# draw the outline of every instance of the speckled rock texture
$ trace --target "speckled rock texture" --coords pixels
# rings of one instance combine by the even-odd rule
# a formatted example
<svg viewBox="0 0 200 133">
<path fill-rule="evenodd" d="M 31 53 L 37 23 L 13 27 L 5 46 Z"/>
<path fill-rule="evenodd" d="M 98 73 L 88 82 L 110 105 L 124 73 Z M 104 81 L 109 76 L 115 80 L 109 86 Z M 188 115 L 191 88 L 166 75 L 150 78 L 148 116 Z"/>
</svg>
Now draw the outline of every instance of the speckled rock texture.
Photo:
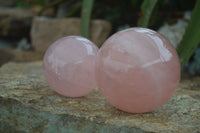
<svg viewBox="0 0 200 133">
<path fill-rule="evenodd" d="M 192 78 L 188 80 L 182 80 L 174 95 L 167 103 L 151 113 L 141 114 L 131 114 L 120 111 L 115 108 L 108 103 L 99 92 L 98 90 L 95 90 L 91 93 L 81 98 L 67 98 L 59 95 L 49 88 L 43 76 L 42 69 L 42 62 L 32 62 L 28 63 L 10 63 L 3 65 L 0 69 L 0 132 L 7 133 L 37 133 L 35 132 L 52 133 L 58 132 L 61 133 L 141 133 L 145 132 L 166 133 L 200 133 L 200 77 Z"/>
</svg>

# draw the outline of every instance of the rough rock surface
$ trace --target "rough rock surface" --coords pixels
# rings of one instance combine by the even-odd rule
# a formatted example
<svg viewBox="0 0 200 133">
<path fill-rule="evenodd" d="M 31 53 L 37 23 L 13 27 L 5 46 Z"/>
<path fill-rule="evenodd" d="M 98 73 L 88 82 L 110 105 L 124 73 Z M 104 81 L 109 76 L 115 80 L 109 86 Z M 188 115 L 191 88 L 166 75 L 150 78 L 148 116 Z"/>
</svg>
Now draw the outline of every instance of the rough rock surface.
<svg viewBox="0 0 200 133">
<path fill-rule="evenodd" d="M 33 25 L 31 30 L 31 34 L 32 44 L 34 46 L 35 50 L 44 54 L 44 53 L 49 46 L 50 45 L 55 41 L 60 38 L 65 36 L 72 35 L 81 35 L 81 30 L 80 32 L 81 27 L 80 22 L 81 22 L 79 18 L 56 19 L 53 19 L 41 17 L 36 17 L 33 21 Z M 93 20 L 91 23 L 91 40 L 99 46 L 103 43 L 108 36 L 110 32 L 111 28 L 111 24 L 109 22 L 102 20 Z"/>
<path fill-rule="evenodd" d="M 42 74 L 42 62 L 31 62 L 29 63 L 10 63 L 3 65 L 0 69 L 0 132 L 9 133 L 33 133 L 37 132 L 52 133 L 58 132 L 60 133 L 64 132 L 71 133 L 93 133 L 91 132 L 100 133 L 141 133 L 145 132 L 168 133 L 200 133 L 200 77 L 192 78 L 189 80 L 182 80 L 173 97 L 164 105 L 151 113 L 141 114 L 131 114 L 120 111 L 110 105 L 97 90 L 95 90 L 87 96 L 80 98 L 68 98 L 60 96 L 49 88 Z"/>
</svg>

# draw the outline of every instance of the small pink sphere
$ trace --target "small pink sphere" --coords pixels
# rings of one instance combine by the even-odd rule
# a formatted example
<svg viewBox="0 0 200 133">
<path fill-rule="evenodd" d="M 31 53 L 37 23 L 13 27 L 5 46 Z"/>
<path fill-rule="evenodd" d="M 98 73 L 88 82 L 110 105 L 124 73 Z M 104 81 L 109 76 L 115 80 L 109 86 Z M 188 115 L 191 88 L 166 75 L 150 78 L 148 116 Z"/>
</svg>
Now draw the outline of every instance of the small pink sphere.
<svg viewBox="0 0 200 133">
<path fill-rule="evenodd" d="M 51 45 L 47 50 L 44 56 L 43 63 L 43 67 L 44 75 L 50 87 L 56 91 L 58 93 L 65 96 L 72 97 L 78 97 L 83 96 L 90 92 L 91 91 L 96 87 L 96 83 L 94 75 L 95 58 L 98 51 L 98 47 L 93 43 L 87 39 L 82 37 L 76 36 L 67 36 L 69 37 L 64 37 L 58 40 Z"/>
<path fill-rule="evenodd" d="M 119 32 L 110 37 L 103 45 L 97 55 L 95 71 L 96 75 L 97 84 L 101 92 L 106 99 L 114 106 L 119 109 L 127 112 L 136 113 L 142 113 L 149 112 L 154 110 L 162 105 L 167 102 L 174 92 L 179 82 L 180 78 L 180 64 L 178 56 L 175 50 L 168 40 L 158 33 L 149 29 L 143 28 L 131 28 Z"/>
</svg>

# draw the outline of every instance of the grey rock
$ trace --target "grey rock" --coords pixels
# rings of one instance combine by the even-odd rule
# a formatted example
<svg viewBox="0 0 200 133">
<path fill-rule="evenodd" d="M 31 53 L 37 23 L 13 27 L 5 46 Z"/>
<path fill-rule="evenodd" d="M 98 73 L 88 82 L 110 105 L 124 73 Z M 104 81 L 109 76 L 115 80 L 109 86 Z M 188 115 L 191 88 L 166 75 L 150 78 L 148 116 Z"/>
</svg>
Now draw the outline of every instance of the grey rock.
<svg viewBox="0 0 200 133">
<path fill-rule="evenodd" d="M 44 79 L 42 72 L 42 62 L 31 62 L 27 63 L 10 63 L 3 65 L 0 69 L 0 132 L 7 132 L 12 133 L 16 132 L 31 133 L 40 132 L 49 133 L 53 133 L 57 132 L 62 133 L 107 133 L 149 133 L 196 133 L 200 132 L 200 77 L 182 80 L 174 95 L 167 103 L 151 113 L 141 114 L 132 114 L 123 112 L 110 105 L 96 89 L 86 96 L 79 98 L 70 98 L 61 96 L 51 90 Z"/>
<path fill-rule="evenodd" d="M 184 33 L 187 26 L 187 22 L 186 22 L 182 20 L 178 20 L 175 24 L 171 25 L 170 25 L 166 23 L 161 27 L 159 28 L 158 32 L 165 36 L 171 43 L 176 49 L 177 47 L 180 42 L 182 38 Z"/>
<path fill-rule="evenodd" d="M 176 49 L 180 43 L 180 41 L 181 41 L 184 34 L 187 26 L 188 24 L 188 22 L 187 22 L 182 19 L 177 19 L 179 20 L 175 23 L 171 25 L 170 25 L 166 23 L 158 29 L 158 32 L 165 36 L 171 43 Z M 184 15 L 184 19 L 189 21 L 192 13 L 191 11 L 186 11 Z"/>
<path fill-rule="evenodd" d="M 43 54 L 46 50 L 53 42 L 62 37 L 70 35 L 81 35 L 81 30 L 80 32 L 81 27 L 80 22 L 81 22 L 79 18 L 73 18 L 57 19 L 53 19 L 41 17 L 35 17 L 33 21 L 33 25 L 31 30 L 31 34 L 32 44 L 36 51 L 37 51 Z M 91 40 L 100 47 L 102 44 L 106 39 L 110 33 L 111 28 L 111 24 L 109 22 L 102 20 L 93 20 L 91 23 Z"/>
<path fill-rule="evenodd" d="M 21 51 L 23 51 L 30 50 L 31 46 L 28 41 L 27 38 L 23 38 L 17 43 L 17 47 L 16 50 Z"/>
</svg>

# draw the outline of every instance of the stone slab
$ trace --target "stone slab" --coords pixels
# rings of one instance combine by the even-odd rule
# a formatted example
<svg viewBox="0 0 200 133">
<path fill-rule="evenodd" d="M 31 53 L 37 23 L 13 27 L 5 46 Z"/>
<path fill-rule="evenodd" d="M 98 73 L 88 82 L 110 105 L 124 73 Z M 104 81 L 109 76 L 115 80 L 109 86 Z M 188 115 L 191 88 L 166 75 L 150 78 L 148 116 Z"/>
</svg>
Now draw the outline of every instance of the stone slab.
<svg viewBox="0 0 200 133">
<path fill-rule="evenodd" d="M 100 133 L 147 133 L 151 132 L 156 133 L 200 133 L 200 77 L 192 78 L 188 80 L 182 80 L 173 97 L 164 105 L 151 113 L 141 114 L 134 114 L 126 113 L 116 109 L 107 102 L 100 93 L 96 90 L 86 96 L 79 98 L 69 98 L 61 96 L 51 90 L 44 79 L 42 72 L 42 62 L 31 62 L 27 63 L 7 63 L 0 68 L 0 132 L 7 133 L 34 133 L 36 132 L 53 133 L 57 132 L 62 133 L 66 132 L 69 133 L 93 133 L 91 132 Z"/>
<path fill-rule="evenodd" d="M 46 50 L 53 42 L 62 37 L 73 35 L 76 35 L 81 36 L 81 19 L 79 18 L 70 18 L 56 19 L 40 17 L 35 17 L 33 21 L 33 24 L 31 30 L 31 36 L 32 44 L 34 48 L 36 51 L 41 53 L 44 54 Z M 111 25 L 108 21 L 102 20 L 93 20 L 92 19 L 91 24 L 90 32 L 91 36 L 90 38 L 99 48 L 102 44 L 107 38 L 110 33 L 111 29 Z"/>
<path fill-rule="evenodd" d="M 0 66 L 6 63 L 7 62 L 11 62 L 9 61 L 16 62 L 23 62 L 34 61 L 38 61 L 43 59 L 43 56 L 42 55 L 37 53 L 38 52 L 30 51 L 20 51 L 13 49 L 5 49 L 1 50 L 0 48 Z"/>
</svg>

